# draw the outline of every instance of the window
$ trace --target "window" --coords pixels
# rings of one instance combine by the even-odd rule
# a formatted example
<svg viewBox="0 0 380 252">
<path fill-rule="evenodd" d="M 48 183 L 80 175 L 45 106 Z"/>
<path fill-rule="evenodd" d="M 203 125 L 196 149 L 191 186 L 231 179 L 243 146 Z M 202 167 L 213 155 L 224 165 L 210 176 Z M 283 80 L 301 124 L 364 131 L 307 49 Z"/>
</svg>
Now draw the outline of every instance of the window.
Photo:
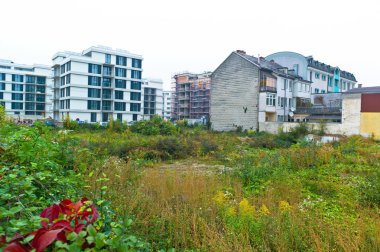
<svg viewBox="0 0 380 252">
<path fill-rule="evenodd" d="M 5 83 L 0 83 L 0 90 L 5 90 Z"/>
<path fill-rule="evenodd" d="M 116 79 L 115 80 L 115 88 L 119 88 L 126 89 L 126 80 Z"/>
<path fill-rule="evenodd" d="M 87 103 L 88 103 L 87 105 L 87 109 L 92 110 L 100 110 L 100 101 L 90 100 L 88 100 Z"/>
<path fill-rule="evenodd" d="M 45 102 L 45 95 L 43 94 L 37 94 L 36 97 L 36 101 L 39 102 Z"/>
<path fill-rule="evenodd" d="M 45 110 L 45 104 L 43 103 L 36 103 L 36 110 L 43 111 Z M 66 102 L 69 101 L 68 99 Z"/>
<path fill-rule="evenodd" d="M 332 87 L 332 77 L 330 76 L 328 76 L 328 86 L 331 87 Z"/>
<path fill-rule="evenodd" d="M 347 83 L 347 89 L 350 90 L 351 88 L 351 84 L 349 83 Z"/>
<path fill-rule="evenodd" d="M 4 73 L 0 73 L 0 81 L 4 81 L 5 79 L 5 74 Z"/>
<path fill-rule="evenodd" d="M 276 92 L 276 85 L 277 79 L 272 76 L 266 73 L 262 72 L 260 72 L 260 91 L 269 91 Z"/>
<path fill-rule="evenodd" d="M 61 77 L 60 82 L 60 86 L 64 86 L 65 84 L 65 76 L 63 77 Z"/>
<path fill-rule="evenodd" d="M 25 105 L 25 110 L 35 110 L 35 103 L 31 102 L 26 102 Z"/>
<path fill-rule="evenodd" d="M 137 68 L 141 68 L 141 62 L 143 62 L 139 59 L 132 59 L 132 67 Z"/>
<path fill-rule="evenodd" d="M 317 88 L 316 87 L 314 92 L 316 93 L 319 93 L 319 89 Z"/>
<path fill-rule="evenodd" d="M 289 89 L 291 93 L 293 90 L 293 88 L 294 82 L 290 80 L 289 83 Z"/>
<path fill-rule="evenodd" d="M 11 105 L 11 109 L 18 109 L 22 110 L 23 108 L 23 103 L 21 102 L 12 102 Z"/>
<path fill-rule="evenodd" d="M 100 98 L 100 89 L 88 88 L 88 97 L 95 98 Z"/>
<path fill-rule="evenodd" d="M 320 73 L 316 72 L 315 74 L 315 78 L 318 79 L 320 78 Z"/>
<path fill-rule="evenodd" d="M 117 120 L 122 121 L 122 114 L 121 113 L 117 113 Z"/>
<path fill-rule="evenodd" d="M 141 79 L 141 71 L 133 70 L 131 70 L 131 78 L 137 79 Z"/>
<path fill-rule="evenodd" d="M 126 69 L 121 68 L 117 68 L 116 66 L 115 71 L 115 75 L 119 77 L 126 77 Z"/>
<path fill-rule="evenodd" d="M 65 73 L 65 65 L 63 65 L 59 68 L 61 69 L 61 74 Z"/>
<path fill-rule="evenodd" d="M 26 92 L 35 92 L 35 85 L 27 84 L 25 85 L 26 89 Z"/>
<path fill-rule="evenodd" d="M 326 81 L 326 75 L 322 74 L 322 81 Z"/>
<path fill-rule="evenodd" d="M 104 66 L 103 69 L 103 75 L 109 76 L 112 75 L 112 68 L 107 66 Z"/>
<path fill-rule="evenodd" d="M 97 113 L 93 112 L 91 112 L 91 122 L 96 122 L 97 120 Z"/>
<path fill-rule="evenodd" d="M 46 87 L 45 86 L 41 86 L 37 85 L 36 88 L 36 92 L 45 93 Z"/>
<path fill-rule="evenodd" d="M 23 91 L 23 85 L 21 84 L 12 84 L 12 91 Z"/>
<path fill-rule="evenodd" d="M 102 98 L 105 99 L 111 99 L 112 98 L 111 95 L 111 90 L 109 89 L 103 89 L 102 92 Z"/>
<path fill-rule="evenodd" d="M 0 92 L 0 99 L 4 99 L 3 96 L 4 98 L 3 93 L 3 92 Z"/>
<path fill-rule="evenodd" d="M 70 84 L 71 78 L 70 74 L 66 75 L 66 84 Z"/>
<path fill-rule="evenodd" d="M 112 110 L 111 103 L 111 101 L 103 101 L 102 104 L 102 110 Z"/>
<path fill-rule="evenodd" d="M 109 54 L 105 54 L 105 63 L 107 64 L 111 64 L 111 55 Z"/>
<path fill-rule="evenodd" d="M 65 64 L 66 66 L 66 71 L 71 71 L 71 61 L 70 61 Z"/>
<path fill-rule="evenodd" d="M 24 76 L 23 75 L 19 75 L 13 74 L 12 77 L 12 81 L 17 82 L 23 82 L 23 78 Z"/>
<path fill-rule="evenodd" d="M 120 65 L 125 66 L 127 65 L 127 62 L 126 57 L 120 56 L 116 56 L 116 65 Z"/>
<path fill-rule="evenodd" d="M 61 99 L 63 97 L 65 97 L 65 89 L 60 89 L 60 95 Z"/>
<path fill-rule="evenodd" d="M 101 84 L 101 78 L 99 77 L 92 76 L 88 76 L 88 85 L 96 86 L 100 86 Z"/>
<path fill-rule="evenodd" d="M 346 88 L 346 82 L 343 82 L 343 86 L 342 89 L 345 90 Z"/>
<path fill-rule="evenodd" d="M 88 67 L 88 72 L 91 73 L 97 74 L 101 74 L 101 66 L 96 64 L 89 64 Z"/>
<path fill-rule="evenodd" d="M 115 99 L 118 99 L 122 100 L 125 98 L 123 96 L 124 92 L 122 91 L 117 91 L 116 89 L 115 94 Z"/>
<path fill-rule="evenodd" d="M 103 80 L 102 86 L 105 87 L 111 87 L 111 78 L 104 77 Z"/>
<path fill-rule="evenodd" d="M 137 103 L 130 103 L 130 111 L 139 112 L 140 112 L 141 108 L 141 104 Z"/>
<path fill-rule="evenodd" d="M 67 87 L 66 90 L 66 96 L 70 96 L 70 87 Z"/>
<path fill-rule="evenodd" d="M 115 106 L 114 110 L 117 111 L 124 111 L 126 110 L 126 106 L 125 102 L 115 102 L 114 105 Z"/>
<path fill-rule="evenodd" d="M 130 100 L 135 101 L 140 101 L 141 99 L 141 93 L 135 92 L 131 92 L 130 95 Z"/>
<path fill-rule="evenodd" d="M 133 118 L 132 119 L 133 121 L 137 121 L 138 117 L 138 115 L 137 114 L 133 114 Z"/>
<path fill-rule="evenodd" d="M 322 89 L 321 92 L 322 93 L 326 93 L 326 91 Z"/>
<path fill-rule="evenodd" d="M 276 98 L 275 94 L 267 94 L 266 101 L 266 105 L 271 106 L 275 106 L 276 104 Z"/>
<path fill-rule="evenodd" d="M 26 83 L 35 83 L 35 76 L 32 76 L 26 75 Z"/>
<path fill-rule="evenodd" d="M 64 100 L 61 100 L 60 103 L 60 109 L 64 109 Z"/>
<path fill-rule="evenodd" d="M 133 81 L 131 81 L 131 89 L 137 90 L 141 90 L 141 82 Z"/>
<path fill-rule="evenodd" d="M 26 94 L 25 97 L 25 101 L 34 101 L 35 99 L 35 94 Z"/>
</svg>

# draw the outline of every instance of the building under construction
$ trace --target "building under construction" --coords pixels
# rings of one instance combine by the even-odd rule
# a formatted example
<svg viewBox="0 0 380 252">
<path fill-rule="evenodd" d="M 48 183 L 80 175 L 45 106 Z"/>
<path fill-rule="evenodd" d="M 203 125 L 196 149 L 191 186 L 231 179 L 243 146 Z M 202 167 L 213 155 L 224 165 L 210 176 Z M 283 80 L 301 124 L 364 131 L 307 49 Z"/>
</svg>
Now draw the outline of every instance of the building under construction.
<svg viewBox="0 0 380 252">
<path fill-rule="evenodd" d="M 174 102 L 172 105 L 172 117 L 175 119 L 202 119 L 208 121 L 209 117 L 210 95 L 210 82 L 211 72 L 207 72 L 200 74 L 187 73 L 183 73 L 177 74 L 173 76 L 173 85 L 172 87 L 174 92 L 173 94 Z"/>
</svg>

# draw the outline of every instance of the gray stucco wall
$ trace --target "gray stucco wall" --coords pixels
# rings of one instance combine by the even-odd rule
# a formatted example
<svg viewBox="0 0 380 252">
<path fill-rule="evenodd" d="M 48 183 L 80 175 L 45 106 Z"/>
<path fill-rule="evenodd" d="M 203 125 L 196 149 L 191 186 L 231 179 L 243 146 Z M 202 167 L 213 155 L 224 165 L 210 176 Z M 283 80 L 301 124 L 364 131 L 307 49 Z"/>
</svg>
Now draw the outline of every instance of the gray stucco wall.
<svg viewBox="0 0 380 252">
<path fill-rule="evenodd" d="M 214 72 L 211 77 L 210 115 L 211 126 L 214 130 L 223 131 L 227 131 L 236 130 L 236 126 L 241 126 L 245 129 L 252 129 L 256 130 L 258 126 L 259 72 L 259 68 L 257 66 L 238 55 L 237 53 L 233 52 Z"/>
</svg>

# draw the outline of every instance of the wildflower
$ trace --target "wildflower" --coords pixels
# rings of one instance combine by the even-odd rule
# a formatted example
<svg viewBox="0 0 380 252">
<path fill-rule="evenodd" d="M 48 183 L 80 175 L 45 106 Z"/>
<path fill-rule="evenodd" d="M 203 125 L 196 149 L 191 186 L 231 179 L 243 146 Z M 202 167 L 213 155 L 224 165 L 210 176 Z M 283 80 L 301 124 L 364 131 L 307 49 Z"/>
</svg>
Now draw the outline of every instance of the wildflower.
<svg viewBox="0 0 380 252">
<path fill-rule="evenodd" d="M 287 212 L 291 210 L 292 208 L 292 206 L 286 201 L 280 201 L 279 204 L 279 208 L 280 212 Z"/>
<path fill-rule="evenodd" d="M 239 204 L 239 209 L 240 213 L 244 216 L 245 215 L 254 215 L 255 213 L 255 207 L 250 205 L 247 199 L 243 198 L 241 202 Z"/>
<path fill-rule="evenodd" d="M 259 210 L 260 215 L 262 216 L 266 216 L 270 214 L 270 212 L 268 208 L 267 208 L 265 204 L 262 204 L 262 205 Z"/>
<path fill-rule="evenodd" d="M 226 215 L 229 217 L 232 217 L 236 215 L 236 211 L 234 207 L 228 207 L 226 211 Z"/>
<path fill-rule="evenodd" d="M 222 205 L 224 204 L 226 200 L 226 196 L 225 195 L 222 191 L 218 191 L 216 195 L 213 197 L 213 201 L 218 205 Z"/>
</svg>

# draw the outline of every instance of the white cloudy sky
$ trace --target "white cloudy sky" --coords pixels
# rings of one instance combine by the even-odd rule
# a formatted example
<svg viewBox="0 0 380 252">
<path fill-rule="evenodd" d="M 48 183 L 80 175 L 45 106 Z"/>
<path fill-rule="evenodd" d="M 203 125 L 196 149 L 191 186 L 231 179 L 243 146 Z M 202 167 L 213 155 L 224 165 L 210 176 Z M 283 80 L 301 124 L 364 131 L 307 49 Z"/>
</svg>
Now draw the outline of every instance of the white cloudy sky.
<svg viewBox="0 0 380 252">
<path fill-rule="evenodd" d="M 167 88 L 170 84 L 170 77 L 175 73 L 183 71 L 202 72 L 208 70 L 212 71 L 234 50 L 243 48 L 248 54 L 265 56 L 276 51 L 295 51 L 305 55 L 313 55 L 315 59 L 354 73 L 359 82 L 369 86 L 380 85 L 379 71 L 380 67 L 380 1 L 376 0 L 318 0 L 207 0 L 126 0 L 122 1 L 112 0 L 103 1 L 97 0 L 3 0 L 0 6 L 0 58 L 10 59 L 19 63 L 37 63 L 50 64 L 52 55 L 58 51 L 68 50 L 79 52 L 93 45 L 102 45 L 129 50 L 130 52 L 143 55 L 144 77 L 155 77 L 164 79 Z"/>
</svg>

